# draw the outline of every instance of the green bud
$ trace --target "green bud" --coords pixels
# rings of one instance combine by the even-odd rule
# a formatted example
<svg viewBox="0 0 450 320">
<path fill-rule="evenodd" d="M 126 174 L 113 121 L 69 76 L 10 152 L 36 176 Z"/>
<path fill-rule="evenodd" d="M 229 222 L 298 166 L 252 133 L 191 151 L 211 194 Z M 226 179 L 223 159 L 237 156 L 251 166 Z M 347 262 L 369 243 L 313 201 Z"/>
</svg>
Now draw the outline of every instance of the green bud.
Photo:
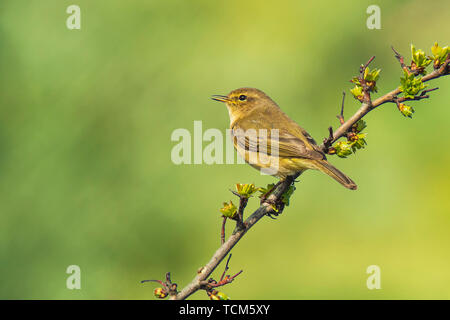
<svg viewBox="0 0 450 320">
<path fill-rule="evenodd" d="M 353 152 L 354 152 L 358 149 L 364 148 L 367 143 L 366 144 L 365 138 L 366 134 L 360 133 L 361 134 L 357 134 L 351 143 L 351 147 Z"/>
<path fill-rule="evenodd" d="M 411 49 L 412 59 L 411 70 L 418 70 L 420 74 L 421 72 L 423 75 L 425 68 L 433 61 L 429 59 L 428 59 L 425 54 L 423 50 L 419 49 L 420 50 L 416 50 L 413 44 L 411 44 Z"/>
<path fill-rule="evenodd" d="M 409 74 L 408 72 L 404 71 L 404 77 L 400 78 L 401 85 L 399 88 L 400 91 L 403 92 L 405 97 L 408 98 L 412 98 L 425 88 L 426 88 L 426 86 L 422 81 L 422 77 L 415 77 L 413 73 Z"/>
<path fill-rule="evenodd" d="M 237 193 L 242 196 L 248 198 L 252 196 L 257 190 L 258 192 L 258 188 L 256 188 L 254 184 L 236 184 Z"/>
<path fill-rule="evenodd" d="M 363 90 L 361 86 L 357 85 L 352 89 L 350 91 L 354 97 L 354 98 L 358 100 L 362 100 L 363 98 Z"/>
<path fill-rule="evenodd" d="M 233 204 L 231 200 L 230 199 L 230 203 L 223 202 L 223 208 L 220 209 L 220 211 L 224 217 L 230 218 L 234 218 L 237 212 L 237 207 Z"/>
<path fill-rule="evenodd" d="M 216 290 L 209 295 L 209 296 L 211 300 L 230 300 L 230 298 L 224 293 Z"/>
<path fill-rule="evenodd" d="M 345 158 L 349 155 L 352 154 L 352 149 L 350 145 L 347 141 L 341 141 L 337 143 L 336 143 L 334 147 L 335 150 L 337 155 L 340 157 Z"/>
<path fill-rule="evenodd" d="M 434 66 L 437 67 L 438 67 L 443 64 L 446 60 L 450 52 L 450 48 L 447 46 L 443 48 L 439 46 L 437 42 L 431 48 L 431 49 L 433 56 L 431 57 L 430 58 L 434 60 Z"/>
<path fill-rule="evenodd" d="M 164 289 L 159 287 L 154 290 L 154 293 L 155 297 L 159 298 L 160 299 L 164 299 L 168 294 Z"/>
<path fill-rule="evenodd" d="M 368 82 L 375 82 L 378 80 L 381 70 L 382 69 L 375 69 L 371 71 L 370 70 L 368 66 L 365 70 L 364 77 L 364 79 Z"/>
<path fill-rule="evenodd" d="M 413 108 L 402 103 L 401 102 L 398 106 L 398 108 L 402 114 L 406 117 L 412 118 L 412 114 L 415 112 Z"/>
</svg>

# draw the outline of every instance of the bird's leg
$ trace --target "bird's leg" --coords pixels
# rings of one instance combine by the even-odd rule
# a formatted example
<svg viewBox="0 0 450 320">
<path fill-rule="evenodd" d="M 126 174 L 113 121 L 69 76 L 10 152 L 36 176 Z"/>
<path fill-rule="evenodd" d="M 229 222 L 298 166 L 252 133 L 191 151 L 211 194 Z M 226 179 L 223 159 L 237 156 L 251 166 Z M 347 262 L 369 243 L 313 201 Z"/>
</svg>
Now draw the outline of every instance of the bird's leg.
<svg viewBox="0 0 450 320">
<path fill-rule="evenodd" d="M 272 216 L 277 216 L 282 213 L 283 210 L 285 206 L 285 202 L 283 200 L 283 195 L 282 195 L 276 200 L 275 200 L 268 198 L 271 193 L 282 183 L 288 181 L 289 185 L 290 186 L 296 182 L 296 178 L 301 174 L 301 172 L 294 176 L 289 176 L 285 179 L 281 180 L 273 187 L 266 193 L 262 196 L 261 203 L 261 204 L 265 203 L 270 205 L 271 206 L 273 210 L 272 211 L 268 211 L 266 215 L 273 219 L 277 219 Z"/>
</svg>

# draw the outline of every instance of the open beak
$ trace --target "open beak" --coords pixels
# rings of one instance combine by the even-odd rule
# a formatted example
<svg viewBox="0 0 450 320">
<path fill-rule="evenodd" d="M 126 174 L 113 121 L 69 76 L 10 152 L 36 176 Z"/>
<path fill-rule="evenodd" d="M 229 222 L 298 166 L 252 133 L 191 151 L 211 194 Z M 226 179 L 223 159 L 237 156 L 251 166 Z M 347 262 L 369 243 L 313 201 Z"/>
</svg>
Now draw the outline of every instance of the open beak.
<svg viewBox="0 0 450 320">
<path fill-rule="evenodd" d="M 229 102 L 230 100 L 227 96 L 221 95 L 214 95 L 210 98 L 216 101 L 223 102 Z"/>
</svg>

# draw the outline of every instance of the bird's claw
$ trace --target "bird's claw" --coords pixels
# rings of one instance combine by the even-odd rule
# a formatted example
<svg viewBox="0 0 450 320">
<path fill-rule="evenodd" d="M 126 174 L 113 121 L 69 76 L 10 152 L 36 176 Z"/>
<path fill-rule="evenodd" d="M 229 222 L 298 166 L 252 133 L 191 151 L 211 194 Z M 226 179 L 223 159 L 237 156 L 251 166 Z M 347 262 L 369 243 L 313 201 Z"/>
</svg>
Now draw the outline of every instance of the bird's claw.
<svg viewBox="0 0 450 320">
<path fill-rule="evenodd" d="M 261 203 L 266 203 L 272 210 L 269 211 L 265 214 L 270 218 L 275 220 L 277 216 L 281 213 L 280 210 L 281 208 L 280 201 L 275 201 L 271 199 L 267 199 Z"/>
</svg>

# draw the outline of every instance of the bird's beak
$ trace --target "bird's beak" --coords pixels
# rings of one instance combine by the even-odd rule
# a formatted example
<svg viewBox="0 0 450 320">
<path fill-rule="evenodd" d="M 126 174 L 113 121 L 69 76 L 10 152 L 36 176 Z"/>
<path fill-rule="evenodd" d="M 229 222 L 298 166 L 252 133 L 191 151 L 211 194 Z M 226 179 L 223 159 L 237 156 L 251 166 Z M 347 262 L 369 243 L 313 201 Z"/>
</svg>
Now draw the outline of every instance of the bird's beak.
<svg viewBox="0 0 450 320">
<path fill-rule="evenodd" d="M 210 98 L 216 101 L 223 102 L 229 102 L 230 100 L 227 96 L 221 95 L 214 95 Z"/>
</svg>

